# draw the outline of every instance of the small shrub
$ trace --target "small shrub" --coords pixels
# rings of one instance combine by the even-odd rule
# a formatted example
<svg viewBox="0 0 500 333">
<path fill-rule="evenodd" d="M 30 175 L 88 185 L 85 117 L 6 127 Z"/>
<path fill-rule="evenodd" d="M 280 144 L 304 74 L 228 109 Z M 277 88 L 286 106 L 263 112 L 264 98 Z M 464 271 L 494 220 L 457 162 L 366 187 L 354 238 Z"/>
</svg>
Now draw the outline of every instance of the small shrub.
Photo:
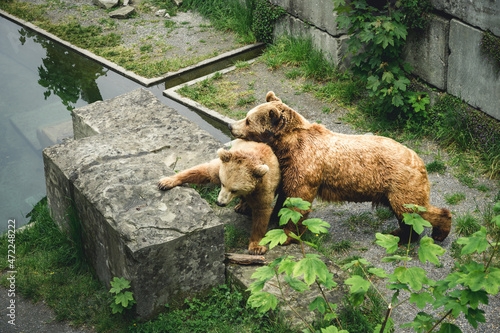
<svg viewBox="0 0 500 333">
<path fill-rule="evenodd" d="M 130 282 L 124 278 L 120 278 L 114 277 L 110 283 L 112 288 L 108 291 L 113 295 L 113 301 L 110 305 L 113 314 L 121 313 L 125 310 L 131 309 L 136 302 L 133 297 L 133 293 L 125 289 L 130 289 Z"/>
<path fill-rule="evenodd" d="M 446 170 L 446 165 L 443 161 L 437 160 L 426 165 L 427 172 L 431 173 L 435 173 L 444 174 Z"/>
</svg>

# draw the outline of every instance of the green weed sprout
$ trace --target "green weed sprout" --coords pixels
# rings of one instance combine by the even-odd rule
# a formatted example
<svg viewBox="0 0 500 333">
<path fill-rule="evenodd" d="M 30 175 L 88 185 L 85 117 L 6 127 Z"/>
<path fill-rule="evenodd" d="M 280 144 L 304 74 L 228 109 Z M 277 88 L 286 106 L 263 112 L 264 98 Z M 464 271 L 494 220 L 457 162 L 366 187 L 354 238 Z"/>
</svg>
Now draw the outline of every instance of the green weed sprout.
<svg viewBox="0 0 500 333">
<path fill-rule="evenodd" d="M 133 297 L 132 292 L 125 290 L 130 288 L 130 282 L 124 278 L 120 278 L 114 277 L 110 283 L 112 287 L 109 292 L 113 295 L 113 301 L 110 305 L 113 314 L 122 313 L 124 309 L 131 309 L 136 302 Z"/>
</svg>

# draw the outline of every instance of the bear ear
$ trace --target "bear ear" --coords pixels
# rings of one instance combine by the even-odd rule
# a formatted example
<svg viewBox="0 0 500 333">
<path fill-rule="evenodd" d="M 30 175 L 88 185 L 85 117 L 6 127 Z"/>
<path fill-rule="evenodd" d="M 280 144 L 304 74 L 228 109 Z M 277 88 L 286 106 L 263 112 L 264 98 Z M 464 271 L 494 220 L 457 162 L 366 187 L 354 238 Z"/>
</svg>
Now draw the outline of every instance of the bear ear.
<svg viewBox="0 0 500 333">
<path fill-rule="evenodd" d="M 281 99 L 277 98 L 273 91 L 269 91 L 266 96 L 266 102 L 277 101 L 281 102 Z"/>
<path fill-rule="evenodd" d="M 229 162 L 230 158 L 231 158 L 231 153 L 228 151 L 222 148 L 220 148 L 217 153 L 222 162 L 225 163 Z"/>
<path fill-rule="evenodd" d="M 257 177 L 262 177 L 269 171 L 269 167 L 267 165 L 263 164 L 264 165 L 257 165 L 253 171 L 254 175 Z"/>
</svg>

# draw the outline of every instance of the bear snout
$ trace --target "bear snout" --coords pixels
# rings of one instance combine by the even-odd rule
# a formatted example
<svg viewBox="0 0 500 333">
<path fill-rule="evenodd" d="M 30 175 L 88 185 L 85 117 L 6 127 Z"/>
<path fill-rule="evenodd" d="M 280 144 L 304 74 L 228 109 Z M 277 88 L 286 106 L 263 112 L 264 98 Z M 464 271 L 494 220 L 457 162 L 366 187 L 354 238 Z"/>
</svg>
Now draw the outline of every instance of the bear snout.
<svg viewBox="0 0 500 333">
<path fill-rule="evenodd" d="M 224 207 L 228 204 L 222 203 L 219 201 L 217 201 L 216 204 L 220 207 Z"/>
</svg>

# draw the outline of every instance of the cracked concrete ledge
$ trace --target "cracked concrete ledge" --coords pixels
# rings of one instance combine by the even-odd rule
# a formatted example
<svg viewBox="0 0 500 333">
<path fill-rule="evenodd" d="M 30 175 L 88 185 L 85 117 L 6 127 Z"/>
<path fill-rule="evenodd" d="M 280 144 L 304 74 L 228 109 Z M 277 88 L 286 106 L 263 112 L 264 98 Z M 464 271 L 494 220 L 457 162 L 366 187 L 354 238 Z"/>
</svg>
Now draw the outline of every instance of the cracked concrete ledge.
<svg viewBox="0 0 500 333">
<path fill-rule="evenodd" d="M 194 65 L 188 66 L 177 71 L 167 73 L 155 78 L 145 78 L 87 50 L 83 49 L 68 42 L 48 32 L 29 22 L 16 17 L 0 9 L 0 15 L 24 27 L 42 35 L 90 59 L 95 61 L 124 76 L 146 87 L 148 87 L 165 82 L 166 86 L 170 87 L 200 76 L 216 70 L 222 69 L 239 60 L 247 60 L 256 57 L 261 53 L 265 46 L 263 43 L 256 43 L 244 46 L 239 48 L 202 61 Z"/>
</svg>

